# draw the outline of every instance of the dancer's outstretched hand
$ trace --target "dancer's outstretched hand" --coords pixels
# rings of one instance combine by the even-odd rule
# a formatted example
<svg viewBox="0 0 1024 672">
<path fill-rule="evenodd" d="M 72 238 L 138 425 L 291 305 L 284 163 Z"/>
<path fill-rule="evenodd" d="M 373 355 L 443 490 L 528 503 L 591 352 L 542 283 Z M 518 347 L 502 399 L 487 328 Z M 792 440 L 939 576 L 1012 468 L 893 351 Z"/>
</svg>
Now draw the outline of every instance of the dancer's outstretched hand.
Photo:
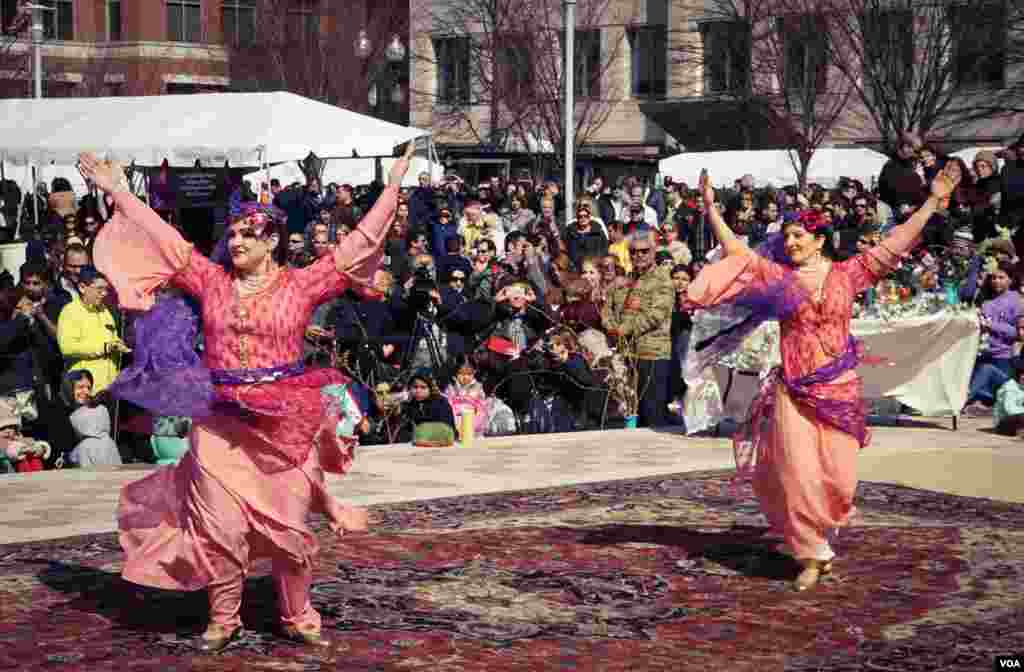
<svg viewBox="0 0 1024 672">
<path fill-rule="evenodd" d="M 122 168 L 118 163 L 109 161 L 101 161 L 93 153 L 83 153 L 79 155 L 78 169 L 83 178 L 93 183 L 104 192 L 113 193 L 124 180 L 124 173 Z"/>
<path fill-rule="evenodd" d="M 931 186 L 931 194 L 942 201 L 951 195 L 958 185 L 962 177 L 959 162 L 950 160 L 933 180 Z"/>
<path fill-rule="evenodd" d="M 401 187 L 404 178 L 410 166 L 410 163 L 415 151 L 415 138 L 407 143 L 404 155 L 393 164 L 389 174 L 389 185 L 399 187 Z"/>
<path fill-rule="evenodd" d="M 706 206 L 709 206 L 714 203 L 715 199 L 714 190 L 707 169 L 702 169 L 699 179 L 698 188 L 704 200 Z"/>
</svg>

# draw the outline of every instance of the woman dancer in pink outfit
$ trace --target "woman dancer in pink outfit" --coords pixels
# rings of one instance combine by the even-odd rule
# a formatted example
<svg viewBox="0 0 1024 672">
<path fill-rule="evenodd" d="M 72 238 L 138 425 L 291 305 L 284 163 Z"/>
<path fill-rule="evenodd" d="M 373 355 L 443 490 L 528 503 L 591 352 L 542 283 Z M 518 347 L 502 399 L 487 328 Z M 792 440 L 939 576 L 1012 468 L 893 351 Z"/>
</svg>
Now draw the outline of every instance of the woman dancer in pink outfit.
<svg viewBox="0 0 1024 672">
<path fill-rule="evenodd" d="M 691 308 L 741 307 L 746 321 L 724 339 L 733 343 L 764 319 L 779 319 L 782 365 L 770 374 L 752 405 L 750 417 L 733 440 L 739 476 L 751 476 L 762 510 L 774 531 L 780 533 L 802 568 L 794 587 L 801 592 L 815 585 L 821 575 L 830 572 L 834 553 L 826 538 L 830 530 L 846 525 L 853 512 L 853 500 L 857 483 L 856 455 L 869 441 L 860 380 L 854 370 L 862 358 L 858 344 L 850 335 L 851 310 L 856 296 L 895 268 L 901 255 L 914 247 L 927 221 L 960 180 L 958 165 L 952 161 L 933 181 L 929 200 L 905 223 L 895 227 L 879 245 L 846 261 L 837 263 L 830 258 L 830 233 L 810 211 L 785 224 L 777 240 L 777 262 L 754 252 L 735 236 L 714 205 L 714 194 L 706 171 L 701 174 L 701 190 L 714 232 L 723 247 L 726 258 L 703 269 L 687 290 Z"/>
<path fill-rule="evenodd" d="M 121 543 L 126 553 L 123 577 L 138 584 L 177 590 L 209 589 L 210 622 L 198 645 L 208 653 L 222 649 L 241 633 L 240 611 L 243 581 L 255 558 L 270 557 L 279 598 L 282 630 L 289 639 L 323 646 L 320 615 L 311 607 L 309 589 L 318 542 L 304 521 L 311 510 L 327 515 L 333 531 L 366 530 L 366 513 L 335 501 L 325 490 L 324 470 L 343 474 L 351 464 L 355 438 L 338 436 L 339 408 L 335 398 L 323 390 L 349 381 L 333 369 L 303 370 L 303 333 L 315 306 L 351 288 L 371 287 L 413 148 L 411 142 L 405 154 L 392 168 L 388 186 L 359 226 L 331 254 L 300 270 L 283 265 L 288 240 L 281 212 L 256 206 L 232 221 L 225 235 L 231 262 L 226 269 L 201 255 L 170 226 L 129 192 L 121 167 L 84 154 L 79 158 L 82 175 L 113 197 L 117 212 L 95 240 L 95 263 L 107 274 L 125 309 L 151 309 L 156 291 L 168 283 L 199 299 L 205 340 L 203 366 L 156 372 L 167 378 L 160 387 L 148 386 L 150 397 L 186 390 L 199 410 L 180 414 L 197 416 L 190 438 L 191 449 L 176 467 L 164 468 L 122 489 L 118 517 Z M 154 399 L 153 406 L 174 407 L 187 399 Z"/>
</svg>

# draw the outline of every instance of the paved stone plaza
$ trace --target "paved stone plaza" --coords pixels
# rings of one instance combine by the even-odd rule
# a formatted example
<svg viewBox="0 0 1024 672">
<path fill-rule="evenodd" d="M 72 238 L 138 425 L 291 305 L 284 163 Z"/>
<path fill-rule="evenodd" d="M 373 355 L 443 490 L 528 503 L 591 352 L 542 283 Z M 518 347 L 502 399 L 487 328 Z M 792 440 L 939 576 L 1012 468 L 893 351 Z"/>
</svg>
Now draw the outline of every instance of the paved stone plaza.
<svg viewBox="0 0 1024 672">
<path fill-rule="evenodd" d="M 358 454 L 354 470 L 344 478 L 329 477 L 330 491 L 352 504 L 367 505 L 414 501 L 463 495 L 491 493 L 732 467 L 731 443 L 725 438 L 688 437 L 681 434 L 640 429 L 483 439 L 468 448 L 424 449 L 401 445 L 363 448 Z M 890 426 L 873 426 L 873 443 L 860 455 L 861 480 L 898 484 L 961 495 L 1024 503 L 1024 441 L 998 436 L 990 431 L 991 420 L 962 419 L 958 431 L 951 431 L 949 418 L 913 419 Z M 120 485 L 140 477 L 148 466 L 132 465 L 113 470 L 93 471 L 72 470 L 3 477 L 5 512 L 0 521 L 0 543 L 16 543 L 115 530 L 115 512 Z"/>
</svg>

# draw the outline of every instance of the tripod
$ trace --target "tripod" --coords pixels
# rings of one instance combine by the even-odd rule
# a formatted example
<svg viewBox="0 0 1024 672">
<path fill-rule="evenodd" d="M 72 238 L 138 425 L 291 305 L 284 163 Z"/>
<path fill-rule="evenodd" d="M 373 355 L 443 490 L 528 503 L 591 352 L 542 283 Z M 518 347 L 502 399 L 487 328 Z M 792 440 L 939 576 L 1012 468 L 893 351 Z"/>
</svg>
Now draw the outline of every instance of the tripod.
<svg viewBox="0 0 1024 672">
<path fill-rule="evenodd" d="M 446 353 L 442 354 L 442 349 L 435 332 L 435 327 L 441 330 L 434 317 L 425 310 L 417 311 L 415 322 L 405 352 L 401 366 L 403 372 L 409 370 L 416 361 L 416 356 L 418 352 L 417 344 L 419 340 L 417 335 L 422 333 L 422 337 L 426 342 L 427 353 L 430 361 L 430 366 L 435 375 L 440 372 L 447 358 Z"/>
</svg>

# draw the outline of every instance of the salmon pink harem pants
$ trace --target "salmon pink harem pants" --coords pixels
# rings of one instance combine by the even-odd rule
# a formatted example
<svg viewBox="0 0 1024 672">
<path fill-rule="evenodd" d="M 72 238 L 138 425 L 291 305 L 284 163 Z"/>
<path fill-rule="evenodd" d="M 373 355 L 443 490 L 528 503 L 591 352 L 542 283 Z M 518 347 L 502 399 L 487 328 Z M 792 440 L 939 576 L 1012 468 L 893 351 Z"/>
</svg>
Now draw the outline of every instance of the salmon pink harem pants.
<svg viewBox="0 0 1024 672">
<path fill-rule="evenodd" d="M 246 433 L 239 420 L 218 417 L 192 428 L 191 448 L 177 466 L 164 468 L 123 488 L 119 508 L 120 539 L 127 556 L 122 575 L 137 584 L 175 590 L 209 589 L 211 623 L 229 628 L 239 626 L 243 582 L 255 558 L 271 558 L 282 623 L 299 627 L 320 627 L 320 616 L 311 606 L 309 595 L 314 558 L 319 544 L 305 523 L 308 513 L 324 509 L 323 472 L 317 464 L 317 450 L 312 450 L 306 464 L 269 473 L 259 468 L 245 447 Z"/>
<path fill-rule="evenodd" d="M 827 535 L 831 529 L 845 526 L 854 512 L 853 501 L 857 485 L 856 460 L 860 448 L 856 437 L 817 420 L 812 410 L 794 403 L 782 384 L 777 386 L 772 428 L 765 438 L 767 446 L 756 466 L 753 485 L 762 509 L 773 531 L 781 533 L 789 549 L 797 559 L 831 560 L 835 555 L 828 542 Z"/>
</svg>

